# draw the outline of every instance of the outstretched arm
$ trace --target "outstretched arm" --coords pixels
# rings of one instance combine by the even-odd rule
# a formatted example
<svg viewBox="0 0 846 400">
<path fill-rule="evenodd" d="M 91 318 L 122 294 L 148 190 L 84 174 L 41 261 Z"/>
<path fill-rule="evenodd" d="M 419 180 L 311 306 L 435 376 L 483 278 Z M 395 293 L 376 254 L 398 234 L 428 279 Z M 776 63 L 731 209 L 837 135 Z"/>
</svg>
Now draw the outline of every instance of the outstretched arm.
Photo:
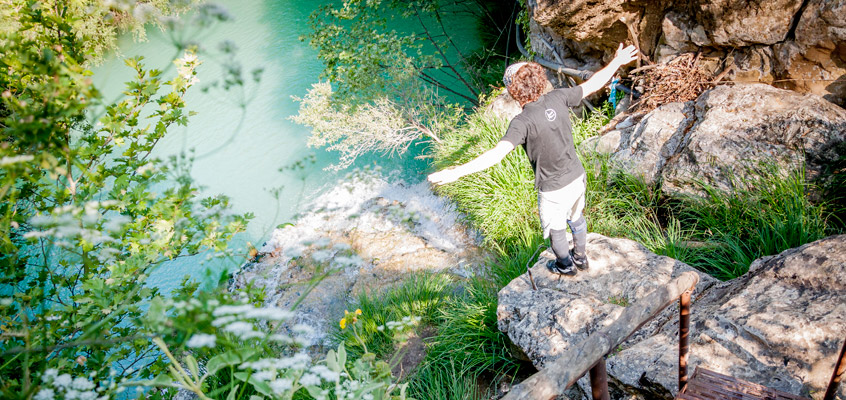
<svg viewBox="0 0 846 400">
<path fill-rule="evenodd" d="M 493 149 L 489 150 L 470 161 L 464 164 L 451 168 L 446 169 L 430 174 L 427 179 L 434 184 L 441 185 L 453 182 L 464 176 L 486 169 L 500 162 L 510 151 L 514 149 L 514 145 L 507 141 L 500 141 Z"/>
<path fill-rule="evenodd" d="M 620 67 L 629 63 L 637 59 L 638 50 L 632 44 L 625 48 L 620 44 L 614 59 L 605 67 L 591 76 L 588 80 L 579 85 L 582 89 L 583 93 L 583 98 L 588 96 L 604 87 L 614 74 Z"/>
</svg>

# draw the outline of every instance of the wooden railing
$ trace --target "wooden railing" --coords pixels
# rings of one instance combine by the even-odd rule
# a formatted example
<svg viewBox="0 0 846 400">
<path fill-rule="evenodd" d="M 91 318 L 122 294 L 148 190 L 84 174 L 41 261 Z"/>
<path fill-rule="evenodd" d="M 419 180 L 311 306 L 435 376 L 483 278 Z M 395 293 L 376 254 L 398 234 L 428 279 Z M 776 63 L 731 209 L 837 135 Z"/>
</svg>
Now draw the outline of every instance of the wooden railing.
<svg viewBox="0 0 846 400">
<path fill-rule="evenodd" d="M 605 362 L 605 356 L 622 343 L 643 325 L 676 300 L 680 300 L 679 388 L 683 387 L 687 380 L 687 364 L 690 311 L 690 295 L 700 278 L 697 273 L 690 271 L 684 273 L 668 284 L 651 293 L 625 309 L 618 319 L 603 329 L 592 334 L 581 343 L 572 347 L 545 368 L 512 388 L 503 400 L 547 400 L 563 393 L 589 370 L 593 399 L 609 400 Z"/>
</svg>

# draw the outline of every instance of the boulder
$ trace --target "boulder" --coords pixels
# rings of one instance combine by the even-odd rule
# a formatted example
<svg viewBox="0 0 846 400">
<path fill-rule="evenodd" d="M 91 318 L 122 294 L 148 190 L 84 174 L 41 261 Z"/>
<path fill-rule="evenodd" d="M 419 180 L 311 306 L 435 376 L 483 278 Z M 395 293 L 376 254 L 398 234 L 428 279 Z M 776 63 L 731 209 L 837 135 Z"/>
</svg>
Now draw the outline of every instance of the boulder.
<svg viewBox="0 0 846 400">
<path fill-rule="evenodd" d="M 844 157 L 843 150 L 846 139 L 846 111 L 814 95 L 802 94 L 761 84 L 745 84 L 730 86 L 721 86 L 705 92 L 694 102 L 665 104 L 649 113 L 634 124 L 628 119 L 617 125 L 616 129 L 591 142 L 581 146 L 581 150 L 611 151 L 613 160 L 653 185 L 661 182 L 663 191 L 669 195 L 701 195 L 702 191 L 695 181 L 707 184 L 719 190 L 728 191 L 744 180 L 752 182 L 762 169 L 767 169 L 771 163 L 783 172 L 804 167 L 809 181 L 818 178 L 829 166 Z"/>
<path fill-rule="evenodd" d="M 701 194 L 699 190 L 690 185 L 693 179 L 699 180 L 720 190 L 728 191 L 733 188 L 733 177 L 752 180 L 766 164 L 775 164 L 784 171 L 798 168 L 804 165 L 807 179 L 816 179 L 826 165 L 834 162 L 844 155 L 838 153 L 838 146 L 846 140 L 846 111 L 814 95 L 801 94 L 761 84 L 747 84 L 732 86 L 721 86 L 703 93 L 694 103 L 677 131 L 684 134 L 679 146 L 669 141 L 653 143 L 653 147 L 660 146 L 676 147 L 677 151 L 667 159 L 661 174 L 664 192 L 670 194 Z"/>
<path fill-rule="evenodd" d="M 820 397 L 829 382 L 846 330 L 846 253 L 846 235 L 831 237 L 755 261 L 746 275 L 723 284 L 703 274 L 692 299 L 689 371 L 699 366 L 787 392 Z M 498 326 L 541 369 L 565 350 L 580 343 L 592 332 L 607 325 L 620 315 L 622 309 L 690 267 L 676 260 L 653 254 L 635 242 L 625 239 L 612 239 L 593 233 L 587 237 L 591 269 L 571 277 L 550 274 L 545 267 L 545 256 L 531 270 L 538 290 L 534 290 L 526 273 L 499 291 Z M 613 398 L 671 398 L 677 390 L 678 344 L 678 309 L 674 304 L 654 318 L 606 358 Z M 578 385 L 588 386 L 587 378 L 582 378 Z M 841 386 L 840 395 L 846 393 Z"/>
<path fill-rule="evenodd" d="M 685 123 L 686 115 L 685 110 L 689 115 L 690 111 L 685 109 L 685 103 L 670 103 L 658 108 L 643 117 L 637 125 L 632 125 L 630 129 L 626 129 L 624 124 L 620 124 L 625 130 L 625 136 L 621 132 L 618 150 L 614 153 L 614 158 L 620 160 L 626 160 L 630 172 L 644 179 L 644 181 L 652 185 L 658 183 L 662 169 L 669 158 L 675 155 L 678 151 L 685 133 Z M 614 136 L 609 139 L 600 139 L 600 143 L 613 142 Z"/>
<path fill-rule="evenodd" d="M 690 355 L 690 372 L 698 366 L 790 393 L 821 399 L 829 382 L 838 355 L 846 335 L 846 235 L 830 237 L 753 262 L 748 273 L 743 276 L 696 293 L 691 312 Z M 678 319 L 674 318 L 654 335 L 633 345 L 627 345 L 608 359 L 607 370 L 626 391 L 656 393 L 656 386 L 674 394 L 677 388 L 678 348 Z M 842 385 L 838 395 L 846 398 L 846 389 Z"/>
<path fill-rule="evenodd" d="M 590 333 L 607 325 L 617 318 L 626 306 L 656 289 L 683 272 L 693 270 L 690 266 L 671 258 L 654 254 L 635 241 L 619 238 L 610 238 L 592 232 L 588 236 L 587 252 L 590 262 L 590 270 L 577 273 L 573 278 L 548 272 L 545 263 L 555 257 L 548 251 L 544 252 L 531 270 L 537 290 L 533 290 L 529 277 L 525 274 L 511 282 L 499 292 L 497 313 L 499 329 L 507 334 L 514 344 L 523 350 L 537 368 L 542 368 L 572 346 L 584 340 Z M 716 283 L 715 279 L 701 273 L 698 290 L 703 290 Z M 654 319 L 660 320 L 669 316 Z"/>
</svg>

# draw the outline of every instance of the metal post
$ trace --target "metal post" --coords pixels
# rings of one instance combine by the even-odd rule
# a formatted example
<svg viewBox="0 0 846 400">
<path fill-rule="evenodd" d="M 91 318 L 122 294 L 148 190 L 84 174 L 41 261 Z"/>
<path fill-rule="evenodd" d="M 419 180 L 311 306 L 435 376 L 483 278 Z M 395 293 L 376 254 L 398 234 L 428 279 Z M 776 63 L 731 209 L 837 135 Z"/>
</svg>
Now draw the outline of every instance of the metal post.
<svg viewBox="0 0 846 400">
<path fill-rule="evenodd" d="M 687 373 L 689 345 L 688 341 L 689 337 L 690 311 L 691 290 L 687 290 L 680 297 L 680 319 L 679 342 L 679 383 L 678 390 L 681 391 L 687 383 L 688 379 Z"/>
<path fill-rule="evenodd" d="M 610 397 L 608 389 L 608 383 L 605 358 L 603 357 L 591 368 L 589 372 L 593 400 L 610 400 Z"/>
<path fill-rule="evenodd" d="M 834 400 L 839 387 L 840 382 L 843 375 L 846 370 L 846 342 L 845 340 L 843 346 L 841 350 L 840 356 L 836 362 L 835 367 L 830 383 L 823 399 L 826 400 Z"/>
</svg>

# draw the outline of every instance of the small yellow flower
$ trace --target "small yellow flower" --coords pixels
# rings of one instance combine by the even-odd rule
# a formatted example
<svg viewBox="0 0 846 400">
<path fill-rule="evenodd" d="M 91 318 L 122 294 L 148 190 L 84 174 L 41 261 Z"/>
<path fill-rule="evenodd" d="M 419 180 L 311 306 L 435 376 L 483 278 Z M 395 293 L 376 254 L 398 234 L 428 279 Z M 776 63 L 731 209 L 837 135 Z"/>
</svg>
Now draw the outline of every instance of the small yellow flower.
<svg viewBox="0 0 846 400">
<path fill-rule="evenodd" d="M 359 309 L 356 309 L 355 312 L 356 315 L 361 315 L 362 313 L 363 312 Z"/>
<path fill-rule="evenodd" d="M 339 323 L 341 328 L 341 329 L 345 329 L 346 325 L 346 318 L 342 318 Z"/>
</svg>

